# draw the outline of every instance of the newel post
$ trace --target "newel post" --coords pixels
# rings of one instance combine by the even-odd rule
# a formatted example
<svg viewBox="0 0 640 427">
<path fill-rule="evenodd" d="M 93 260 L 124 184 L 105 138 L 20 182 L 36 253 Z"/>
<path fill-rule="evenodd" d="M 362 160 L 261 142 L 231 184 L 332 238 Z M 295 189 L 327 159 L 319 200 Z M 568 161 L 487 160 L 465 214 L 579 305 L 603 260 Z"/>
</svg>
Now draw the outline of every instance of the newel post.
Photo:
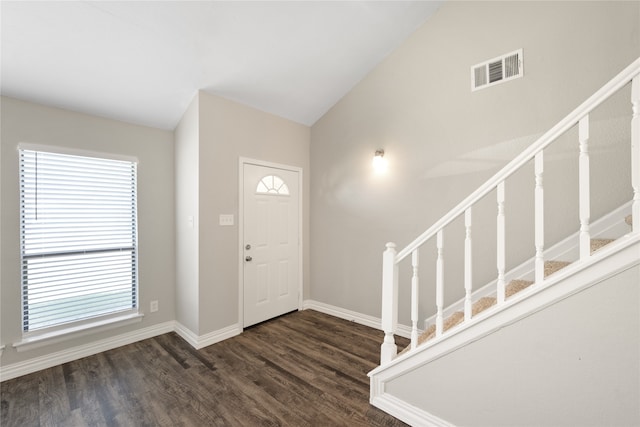
<svg viewBox="0 0 640 427">
<path fill-rule="evenodd" d="M 394 335 L 397 326 L 398 308 L 398 269 L 395 260 L 396 256 L 395 243 L 386 243 L 386 249 L 383 254 L 382 305 L 381 325 L 385 335 L 383 344 L 381 346 L 381 365 L 388 363 L 397 355 L 397 347 L 395 343 Z"/>
</svg>

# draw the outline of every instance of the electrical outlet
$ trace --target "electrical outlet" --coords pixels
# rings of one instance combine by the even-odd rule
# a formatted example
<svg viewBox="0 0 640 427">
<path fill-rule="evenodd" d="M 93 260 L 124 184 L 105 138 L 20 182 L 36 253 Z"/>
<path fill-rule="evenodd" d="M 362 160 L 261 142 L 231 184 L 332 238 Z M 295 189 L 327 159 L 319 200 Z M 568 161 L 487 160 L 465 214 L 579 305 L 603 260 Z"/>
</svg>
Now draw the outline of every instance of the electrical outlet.
<svg viewBox="0 0 640 427">
<path fill-rule="evenodd" d="M 150 302 L 150 312 L 157 312 L 158 310 L 158 301 L 156 300 Z"/>
</svg>

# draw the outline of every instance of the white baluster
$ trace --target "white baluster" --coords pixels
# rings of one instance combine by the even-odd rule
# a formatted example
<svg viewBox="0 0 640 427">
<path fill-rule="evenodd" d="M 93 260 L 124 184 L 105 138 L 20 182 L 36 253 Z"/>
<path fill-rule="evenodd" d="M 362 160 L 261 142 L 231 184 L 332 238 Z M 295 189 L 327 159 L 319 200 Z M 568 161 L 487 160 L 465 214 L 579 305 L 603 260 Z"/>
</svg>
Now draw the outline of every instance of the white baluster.
<svg viewBox="0 0 640 427">
<path fill-rule="evenodd" d="M 383 344 L 381 346 L 381 366 L 387 363 L 395 358 L 397 351 L 394 336 L 397 326 L 398 296 L 398 269 L 395 260 L 396 256 L 395 243 L 386 243 L 386 249 L 383 254 L 383 270 L 382 293 L 382 308 L 381 325 L 385 335 Z"/>
<path fill-rule="evenodd" d="M 633 192 L 632 215 L 632 231 L 637 233 L 640 232 L 640 76 L 636 76 L 632 81 L 632 92 L 631 99 L 633 115 L 631 125 L 631 130 L 632 184 Z"/>
<path fill-rule="evenodd" d="M 544 259 L 543 255 L 544 245 L 544 195 L 543 180 L 544 164 L 543 151 L 541 151 L 535 155 L 535 246 L 536 250 L 535 259 L 535 283 L 540 285 L 544 278 Z"/>
<path fill-rule="evenodd" d="M 436 275 L 436 304 L 437 308 L 436 321 L 436 336 L 440 336 L 443 331 L 443 291 L 444 273 L 443 269 L 444 265 L 443 256 L 443 229 L 437 232 L 437 252 Z"/>
<path fill-rule="evenodd" d="M 472 209 L 470 206 L 465 212 L 465 262 L 464 267 L 465 299 L 464 308 L 465 320 L 470 320 L 472 316 L 472 301 L 471 297 L 472 287 L 472 240 L 471 236 L 472 216 Z"/>
<path fill-rule="evenodd" d="M 590 171 L 588 147 L 589 135 L 589 116 L 587 115 L 579 121 L 579 146 L 580 150 L 579 159 L 579 208 L 580 228 L 579 237 L 580 259 L 587 259 L 590 255 L 590 228 L 589 224 L 590 218 Z"/>
<path fill-rule="evenodd" d="M 418 342 L 418 321 L 419 295 L 418 291 L 419 283 L 418 273 L 419 261 L 419 250 L 417 249 L 412 252 L 412 264 L 413 272 L 411 284 L 412 285 L 411 292 L 411 319 L 412 323 L 411 340 L 411 349 L 416 349 Z"/>
<path fill-rule="evenodd" d="M 505 184 L 503 180 L 497 187 L 497 203 L 498 207 L 497 224 L 497 268 L 498 272 L 497 285 L 497 302 L 501 303 L 505 301 L 505 287 L 506 243 L 505 207 Z"/>
</svg>

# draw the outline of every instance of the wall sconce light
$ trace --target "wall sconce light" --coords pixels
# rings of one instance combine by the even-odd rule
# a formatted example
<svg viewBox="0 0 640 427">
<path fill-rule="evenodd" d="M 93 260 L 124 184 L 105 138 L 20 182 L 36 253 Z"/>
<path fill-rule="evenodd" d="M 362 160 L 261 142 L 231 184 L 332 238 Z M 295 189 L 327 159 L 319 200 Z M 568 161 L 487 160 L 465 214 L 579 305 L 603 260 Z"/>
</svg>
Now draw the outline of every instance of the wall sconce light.
<svg viewBox="0 0 640 427">
<path fill-rule="evenodd" d="M 373 166 L 374 170 L 378 173 L 382 173 L 386 171 L 387 169 L 387 161 L 384 157 L 384 153 L 385 154 L 383 149 L 378 149 L 377 151 L 376 149 L 373 159 Z"/>
</svg>

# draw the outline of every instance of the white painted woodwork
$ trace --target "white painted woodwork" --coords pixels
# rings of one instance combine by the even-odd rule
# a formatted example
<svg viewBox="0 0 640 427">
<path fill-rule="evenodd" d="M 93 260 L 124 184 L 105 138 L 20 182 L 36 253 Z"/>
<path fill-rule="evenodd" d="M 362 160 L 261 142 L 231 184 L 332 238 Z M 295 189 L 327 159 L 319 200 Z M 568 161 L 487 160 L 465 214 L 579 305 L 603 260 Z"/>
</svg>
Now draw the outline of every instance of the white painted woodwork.
<svg viewBox="0 0 640 427">
<path fill-rule="evenodd" d="M 465 248 L 464 271 L 465 298 L 464 309 L 465 320 L 470 320 L 472 316 L 472 260 L 472 208 L 465 209 Z"/>
<path fill-rule="evenodd" d="M 383 344 L 381 346 L 381 365 L 388 363 L 395 358 L 397 351 L 397 347 L 395 343 L 394 334 L 397 326 L 398 292 L 398 273 L 396 261 L 396 245 L 390 242 L 386 244 L 386 249 L 383 254 L 382 302 L 381 325 L 385 335 Z"/>
<path fill-rule="evenodd" d="M 243 197 L 244 264 L 243 273 L 243 328 L 295 310 L 299 308 L 299 214 L 298 209 L 299 203 L 298 172 L 247 163 L 243 167 L 244 180 Z M 290 191 L 290 195 L 261 194 L 256 191 L 257 185 L 263 177 L 270 175 L 277 175 L 285 182 Z"/>
<path fill-rule="evenodd" d="M 497 283 L 497 300 L 499 304 L 505 301 L 505 277 L 506 255 L 506 232 L 505 209 L 505 184 L 503 180 L 497 186 L 497 204 L 498 208 L 497 221 L 497 260 L 496 262 L 498 274 Z"/>
<path fill-rule="evenodd" d="M 636 76 L 632 81 L 631 101 L 633 114 L 631 124 L 631 158 L 633 198 L 632 209 L 632 232 L 640 232 L 640 76 Z"/>
<path fill-rule="evenodd" d="M 588 149 L 589 135 L 589 116 L 585 115 L 579 122 L 579 147 L 580 151 L 579 158 L 579 208 L 580 230 L 579 244 L 580 250 L 580 259 L 585 259 L 590 256 L 590 233 L 589 229 L 590 213 L 590 165 Z"/>
<path fill-rule="evenodd" d="M 543 184 L 544 162 L 544 152 L 540 151 L 535 157 L 534 171 L 535 175 L 535 189 L 534 193 L 535 203 L 535 216 L 534 221 L 535 225 L 535 283 L 540 284 L 544 279 L 544 258 L 543 254 L 544 250 L 544 189 Z"/>
<path fill-rule="evenodd" d="M 630 266 L 638 266 L 638 254 L 640 250 L 640 233 L 634 233 L 629 236 L 611 243 L 613 250 L 592 257 L 585 263 L 576 263 L 573 268 L 566 270 L 563 275 L 558 274 L 550 277 L 540 287 L 536 286 L 511 304 L 511 298 L 507 303 L 493 308 L 490 316 L 478 316 L 470 322 L 466 322 L 452 330 L 439 340 L 431 340 L 420 346 L 417 350 L 397 359 L 385 366 L 380 366 L 369 372 L 370 384 L 370 400 L 374 406 L 378 406 L 377 401 L 389 395 L 389 383 L 403 376 L 412 375 L 414 371 L 443 357 L 493 334 L 508 325 L 512 325 L 562 301 L 579 294 L 606 279 L 621 272 L 628 271 Z M 427 422 L 422 418 L 412 425 L 443 425 Z M 473 359 L 458 359 L 465 363 L 473 363 Z M 573 245 L 577 247 L 577 239 L 573 238 Z M 481 366 L 477 365 L 480 371 Z"/>
<path fill-rule="evenodd" d="M 472 206 L 489 193 L 499 184 L 528 162 L 533 159 L 536 154 L 544 149 L 577 124 L 580 119 L 606 101 L 609 97 L 631 81 L 631 79 L 640 73 L 640 58 L 638 58 L 620 73 L 596 92 L 577 108 L 518 155 L 502 169 L 446 214 L 404 248 L 398 252 L 396 261 L 399 262 L 409 255 L 415 249 L 421 246 L 438 232 L 458 217 L 468 208 Z"/>
<path fill-rule="evenodd" d="M 496 264 L 498 275 L 494 287 L 499 307 L 509 307 L 505 303 L 506 261 L 505 180 L 528 162 L 534 159 L 535 187 L 534 195 L 535 201 L 535 255 L 532 262 L 536 285 L 534 293 L 522 294 L 525 298 L 559 281 L 591 262 L 599 262 L 611 253 L 613 248 L 627 246 L 637 241 L 640 230 L 640 58 L 639 58 L 558 123 L 496 174 L 398 253 L 393 243 L 388 243 L 383 258 L 383 280 L 382 325 L 385 335 L 381 351 L 381 365 L 388 364 L 395 358 L 397 351 L 393 336 L 397 326 L 398 265 L 407 255 L 412 254 L 412 299 L 411 303 L 412 339 L 412 349 L 416 347 L 418 304 L 418 249 L 435 235 L 437 252 L 436 269 L 436 336 L 443 335 L 444 303 L 443 229 L 464 212 L 465 218 L 465 252 L 464 275 L 465 296 L 458 304 L 464 306 L 465 324 L 469 327 L 475 324 L 472 318 L 472 296 L 476 299 L 481 291 L 485 297 L 487 285 L 477 291 L 478 295 L 472 295 L 472 206 L 495 188 L 497 195 L 497 259 Z M 595 109 L 629 82 L 633 82 L 631 101 L 633 108 L 631 139 L 632 175 L 633 198 L 630 209 L 633 215 L 631 239 L 612 243 L 592 257 L 590 253 L 590 196 L 588 143 L 589 139 L 589 113 Z M 582 264 L 564 269 L 549 280 L 544 280 L 544 153 L 544 149 L 577 124 L 578 128 L 580 150 L 579 161 L 579 210 L 580 224 L 578 248 Z M 522 266 L 515 270 L 523 270 Z"/>
<path fill-rule="evenodd" d="M 444 270 L 443 247 L 443 229 L 437 232 L 437 250 L 436 273 L 436 306 L 437 310 L 436 315 L 436 336 L 440 336 L 443 331 L 443 323 L 444 295 L 443 297 L 444 289 Z"/>
<path fill-rule="evenodd" d="M 418 329 L 419 305 L 419 279 L 418 275 L 419 261 L 419 250 L 417 249 L 412 252 L 412 267 L 413 271 L 411 285 L 411 320 L 412 324 L 411 337 L 411 348 L 413 349 L 417 347 L 418 339 Z"/>
<path fill-rule="evenodd" d="M 591 234 L 592 238 L 603 238 L 618 239 L 629 234 L 630 228 L 628 224 L 620 219 L 631 214 L 631 199 L 628 202 L 594 221 L 590 225 Z M 544 257 L 547 260 L 559 259 L 574 262 L 579 260 L 579 228 L 576 232 L 551 246 L 545 248 Z M 535 256 L 527 260 L 507 272 L 505 278 L 507 284 L 513 279 L 534 280 L 535 274 Z M 477 301 L 484 297 L 496 297 L 496 279 L 479 286 L 475 285 L 472 294 L 472 301 Z M 454 313 L 464 311 L 465 299 L 464 296 L 455 302 L 446 306 L 442 316 L 446 319 Z M 422 321 L 423 325 L 435 324 L 435 311 L 432 315 Z M 514 296 L 513 300 L 509 298 L 508 302 L 515 301 L 522 297 L 523 293 Z M 407 325 L 405 337 L 410 339 L 410 327 Z M 543 286 L 547 286 L 547 284 L 553 277 L 544 279 Z M 529 289 L 533 290 L 539 286 L 535 285 Z M 606 247 L 607 251 L 611 248 L 611 244 Z M 592 256 L 589 261 L 593 260 Z"/>
</svg>

